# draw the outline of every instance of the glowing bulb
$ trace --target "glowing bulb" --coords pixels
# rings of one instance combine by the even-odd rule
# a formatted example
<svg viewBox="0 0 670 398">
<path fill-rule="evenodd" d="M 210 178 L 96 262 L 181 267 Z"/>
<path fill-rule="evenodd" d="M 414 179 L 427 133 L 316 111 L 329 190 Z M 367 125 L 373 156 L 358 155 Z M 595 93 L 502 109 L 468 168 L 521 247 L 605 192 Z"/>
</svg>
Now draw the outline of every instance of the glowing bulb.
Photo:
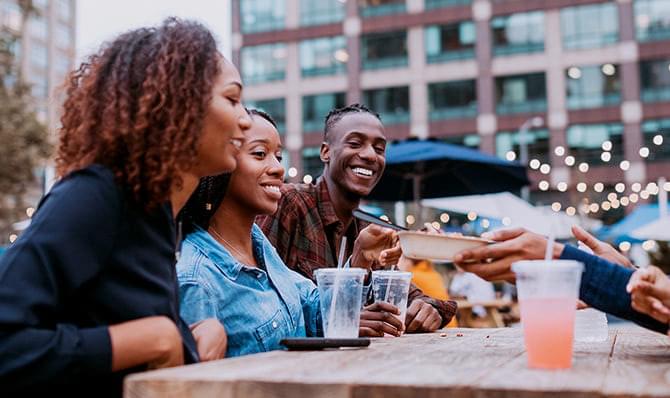
<svg viewBox="0 0 670 398">
<path fill-rule="evenodd" d="M 654 249 L 656 245 L 655 241 L 651 240 L 646 240 L 648 241 L 643 242 L 642 247 L 645 251 L 650 251 Z"/>
<path fill-rule="evenodd" d="M 381 219 L 388 222 L 389 221 L 390 221 L 389 217 L 387 215 L 383 215 L 379 217 L 381 218 L 379 219 Z"/>
<path fill-rule="evenodd" d="M 440 230 L 440 224 L 437 222 L 433 222 L 431 225 L 434 229 L 439 230 Z"/>
<path fill-rule="evenodd" d="M 541 191 L 546 191 L 548 190 L 550 185 L 547 181 L 544 180 L 539 182 L 538 186 Z"/>
<path fill-rule="evenodd" d="M 630 162 L 626 160 L 622 160 L 624 161 L 621 161 L 619 166 L 621 169 L 621 170 L 625 171 L 629 170 L 630 166 Z"/>
<path fill-rule="evenodd" d="M 30 218 L 32 217 L 35 211 L 35 208 L 31 207 L 28 207 L 26 210 L 26 215 Z"/>
<path fill-rule="evenodd" d="M 659 188 L 655 182 L 649 182 L 651 183 L 647 184 L 646 189 L 651 195 L 655 195 L 659 193 Z"/>
<path fill-rule="evenodd" d="M 542 164 L 540 167 L 540 171 L 541 173 L 546 175 L 550 173 L 551 169 L 551 166 L 548 164 Z"/>
<path fill-rule="evenodd" d="M 442 213 L 440 216 L 440 221 L 445 224 L 449 222 L 450 218 L 449 214 L 445 213 Z"/>
<path fill-rule="evenodd" d="M 488 228 L 490 227 L 490 223 L 488 219 L 483 219 L 481 223 L 482 227 L 487 229 Z"/>
<path fill-rule="evenodd" d="M 617 183 L 615 186 L 615 188 L 616 192 L 623 193 L 625 190 L 625 184 L 623 183 Z"/>
<path fill-rule="evenodd" d="M 601 160 L 604 162 L 609 162 L 611 159 L 611 153 L 609 152 L 605 152 L 601 153 Z"/>
<path fill-rule="evenodd" d="M 641 184 L 639 183 L 633 183 L 631 186 L 631 190 L 634 192 L 640 192 L 641 188 Z"/>
<path fill-rule="evenodd" d="M 570 67 L 568 70 L 568 76 L 573 79 L 577 79 L 581 78 L 582 74 L 581 70 L 577 67 Z"/>
<path fill-rule="evenodd" d="M 306 184 L 311 184 L 312 180 L 313 182 L 313 177 L 310 175 L 308 174 L 303 177 L 303 182 Z"/>
<path fill-rule="evenodd" d="M 616 69 L 614 65 L 607 63 L 609 64 L 606 64 L 602 65 L 601 69 L 602 73 L 608 76 L 612 76 L 616 73 Z"/>
<path fill-rule="evenodd" d="M 554 212 L 559 212 L 561 208 L 561 204 L 559 202 L 556 202 L 552 203 L 551 207 Z"/>
<path fill-rule="evenodd" d="M 573 207 L 571 206 L 566 209 L 566 214 L 570 216 L 574 216 L 576 213 L 576 209 Z"/>
<path fill-rule="evenodd" d="M 508 151 L 505 156 L 508 161 L 514 161 L 516 158 L 516 153 L 512 151 Z"/>
<path fill-rule="evenodd" d="M 640 197 L 641 199 L 645 199 L 645 200 L 649 198 L 649 196 L 650 196 L 648 191 L 644 190 L 643 189 L 640 193 Z"/>
<path fill-rule="evenodd" d="M 589 210 L 593 213 L 594 213 L 598 212 L 599 208 L 599 204 L 597 203 L 591 203 L 589 207 Z"/>
<path fill-rule="evenodd" d="M 507 217 L 503 217 L 502 222 L 502 223 L 504 226 L 508 226 L 511 225 L 512 221 L 511 218 Z"/>
<path fill-rule="evenodd" d="M 611 203 L 607 201 L 603 201 L 605 202 L 602 202 L 601 207 L 603 211 L 609 211 L 611 207 Z"/>
<path fill-rule="evenodd" d="M 557 185 L 557 189 L 561 192 L 565 192 L 567 190 L 568 186 L 566 182 L 559 182 Z"/>
<path fill-rule="evenodd" d="M 641 147 L 639 151 L 639 155 L 643 158 L 647 158 L 649 156 L 650 152 L 649 148 L 645 147 Z"/>
<path fill-rule="evenodd" d="M 555 155 L 558 156 L 563 156 L 565 153 L 565 148 L 562 146 L 557 146 L 554 150 Z"/>
<path fill-rule="evenodd" d="M 612 149 L 612 142 L 608 140 L 606 141 L 604 141 L 601 146 L 603 151 L 611 151 Z"/>
<path fill-rule="evenodd" d="M 610 193 L 607 195 L 607 199 L 610 201 L 612 201 L 617 200 L 617 196 L 616 193 Z"/>
<path fill-rule="evenodd" d="M 581 182 L 577 184 L 576 188 L 578 192 L 586 192 L 587 188 L 587 184 L 583 182 Z"/>
<path fill-rule="evenodd" d="M 621 205 L 624 206 L 624 207 L 629 205 L 630 203 L 630 202 L 629 198 L 624 196 L 620 200 Z"/>
<path fill-rule="evenodd" d="M 567 166 L 573 166 L 575 163 L 575 158 L 572 156 L 567 156 L 564 161 Z"/>
<path fill-rule="evenodd" d="M 615 200 L 611 202 L 611 205 L 613 209 L 616 209 L 620 207 L 620 202 L 617 200 Z"/>
<path fill-rule="evenodd" d="M 18 237 L 16 234 L 10 234 L 9 237 L 9 241 L 10 243 L 14 243 Z"/>
<path fill-rule="evenodd" d="M 588 164 L 583 162 L 584 163 L 580 163 L 579 168 L 578 166 L 580 172 L 584 173 L 588 172 L 589 168 L 589 166 Z"/>
<path fill-rule="evenodd" d="M 597 183 L 595 183 L 593 188 L 595 192 L 602 192 L 604 189 L 604 184 L 599 182 Z"/>
<path fill-rule="evenodd" d="M 637 203 L 639 199 L 639 195 L 635 193 L 634 193 L 629 196 L 629 198 L 631 203 Z"/>
<path fill-rule="evenodd" d="M 659 146 L 663 144 L 663 136 L 659 134 L 653 137 L 653 142 L 654 144 Z"/>
<path fill-rule="evenodd" d="M 664 182 L 663 188 L 665 191 L 670 192 L 670 182 L 666 182 L 665 184 Z"/>
<path fill-rule="evenodd" d="M 414 216 L 410 214 L 411 215 L 407 215 L 406 220 L 407 225 L 413 225 L 416 221 L 415 217 Z"/>
<path fill-rule="evenodd" d="M 625 252 L 630 250 L 631 248 L 631 243 L 626 241 L 624 241 L 619 244 L 619 248 L 620 250 Z"/>
<path fill-rule="evenodd" d="M 290 167 L 288 171 L 288 176 L 292 178 L 297 176 L 298 172 L 296 168 L 294 167 Z"/>
<path fill-rule="evenodd" d="M 473 211 L 470 211 L 467 215 L 468 220 L 472 221 L 476 220 L 477 216 L 477 213 Z"/>
<path fill-rule="evenodd" d="M 536 170 L 540 167 L 541 163 L 538 159 L 532 159 L 529 164 L 530 168 L 534 170 Z"/>
</svg>

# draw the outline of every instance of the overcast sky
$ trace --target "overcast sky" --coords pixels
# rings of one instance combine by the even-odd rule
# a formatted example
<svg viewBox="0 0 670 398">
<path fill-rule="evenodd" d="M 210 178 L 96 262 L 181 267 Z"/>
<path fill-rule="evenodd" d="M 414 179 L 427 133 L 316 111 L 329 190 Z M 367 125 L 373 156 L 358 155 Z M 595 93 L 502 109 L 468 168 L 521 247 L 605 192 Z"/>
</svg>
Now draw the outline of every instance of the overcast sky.
<svg viewBox="0 0 670 398">
<path fill-rule="evenodd" d="M 77 0 L 77 59 L 81 60 L 85 56 L 96 51 L 103 42 L 111 39 L 120 33 L 138 27 L 157 24 L 168 16 L 177 16 L 183 18 L 195 19 L 204 24 L 213 32 L 219 44 L 221 51 L 228 56 L 230 55 L 230 13 L 229 0 L 114 0 L 110 1 L 90 0 Z"/>
</svg>

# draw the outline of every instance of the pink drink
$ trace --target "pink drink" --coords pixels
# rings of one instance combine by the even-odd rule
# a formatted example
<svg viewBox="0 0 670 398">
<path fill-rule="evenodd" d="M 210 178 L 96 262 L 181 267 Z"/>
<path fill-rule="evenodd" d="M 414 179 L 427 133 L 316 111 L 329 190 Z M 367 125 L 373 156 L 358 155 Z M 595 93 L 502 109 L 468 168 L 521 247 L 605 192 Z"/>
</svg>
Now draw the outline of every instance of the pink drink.
<svg viewBox="0 0 670 398">
<path fill-rule="evenodd" d="M 520 302 L 521 316 L 524 329 L 525 343 L 529 367 L 533 368 L 554 369 L 563 369 L 570 368 L 572 360 L 573 337 L 575 313 L 575 297 L 561 297 L 559 298 L 528 298 Z"/>
</svg>

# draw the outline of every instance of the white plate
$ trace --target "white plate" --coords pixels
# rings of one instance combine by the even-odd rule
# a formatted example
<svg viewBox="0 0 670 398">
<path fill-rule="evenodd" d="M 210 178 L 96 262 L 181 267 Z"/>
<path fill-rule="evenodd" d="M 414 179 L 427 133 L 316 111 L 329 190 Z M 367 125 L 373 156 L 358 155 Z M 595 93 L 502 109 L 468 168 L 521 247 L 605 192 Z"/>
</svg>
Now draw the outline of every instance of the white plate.
<svg viewBox="0 0 670 398">
<path fill-rule="evenodd" d="M 403 253 L 407 257 L 415 259 L 423 259 L 437 261 L 451 261 L 456 254 L 464 250 L 484 246 L 493 242 L 484 239 L 475 237 L 449 235 L 427 234 L 427 233 L 408 231 L 402 231 L 398 233 Z"/>
</svg>

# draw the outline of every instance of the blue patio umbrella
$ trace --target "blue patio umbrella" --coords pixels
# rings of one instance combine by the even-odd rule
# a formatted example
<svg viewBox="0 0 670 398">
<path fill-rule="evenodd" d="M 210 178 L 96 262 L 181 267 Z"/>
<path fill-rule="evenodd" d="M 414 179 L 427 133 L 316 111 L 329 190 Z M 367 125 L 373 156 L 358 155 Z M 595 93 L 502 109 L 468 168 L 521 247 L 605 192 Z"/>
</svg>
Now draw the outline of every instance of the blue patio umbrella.
<svg viewBox="0 0 670 398">
<path fill-rule="evenodd" d="M 367 199 L 386 201 L 404 201 L 443 197 L 492 193 L 506 191 L 515 191 L 529 183 L 525 167 L 516 162 L 510 162 L 488 154 L 464 147 L 431 140 L 410 139 L 388 145 L 386 153 L 386 169 L 380 181 Z"/>
<path fill-rule="evenodd" d="M 630 235 L 635 230 L 654 221 L 658 220 L 659 216 L 659 204 L 645 204 L 638 206 L 629 214 L 617 223 L 602 228 L 595 233 L 600 239 L 617 244 L 626 241 L 633 243 L 638 243 L 643 241 Z"/>
</svg>

